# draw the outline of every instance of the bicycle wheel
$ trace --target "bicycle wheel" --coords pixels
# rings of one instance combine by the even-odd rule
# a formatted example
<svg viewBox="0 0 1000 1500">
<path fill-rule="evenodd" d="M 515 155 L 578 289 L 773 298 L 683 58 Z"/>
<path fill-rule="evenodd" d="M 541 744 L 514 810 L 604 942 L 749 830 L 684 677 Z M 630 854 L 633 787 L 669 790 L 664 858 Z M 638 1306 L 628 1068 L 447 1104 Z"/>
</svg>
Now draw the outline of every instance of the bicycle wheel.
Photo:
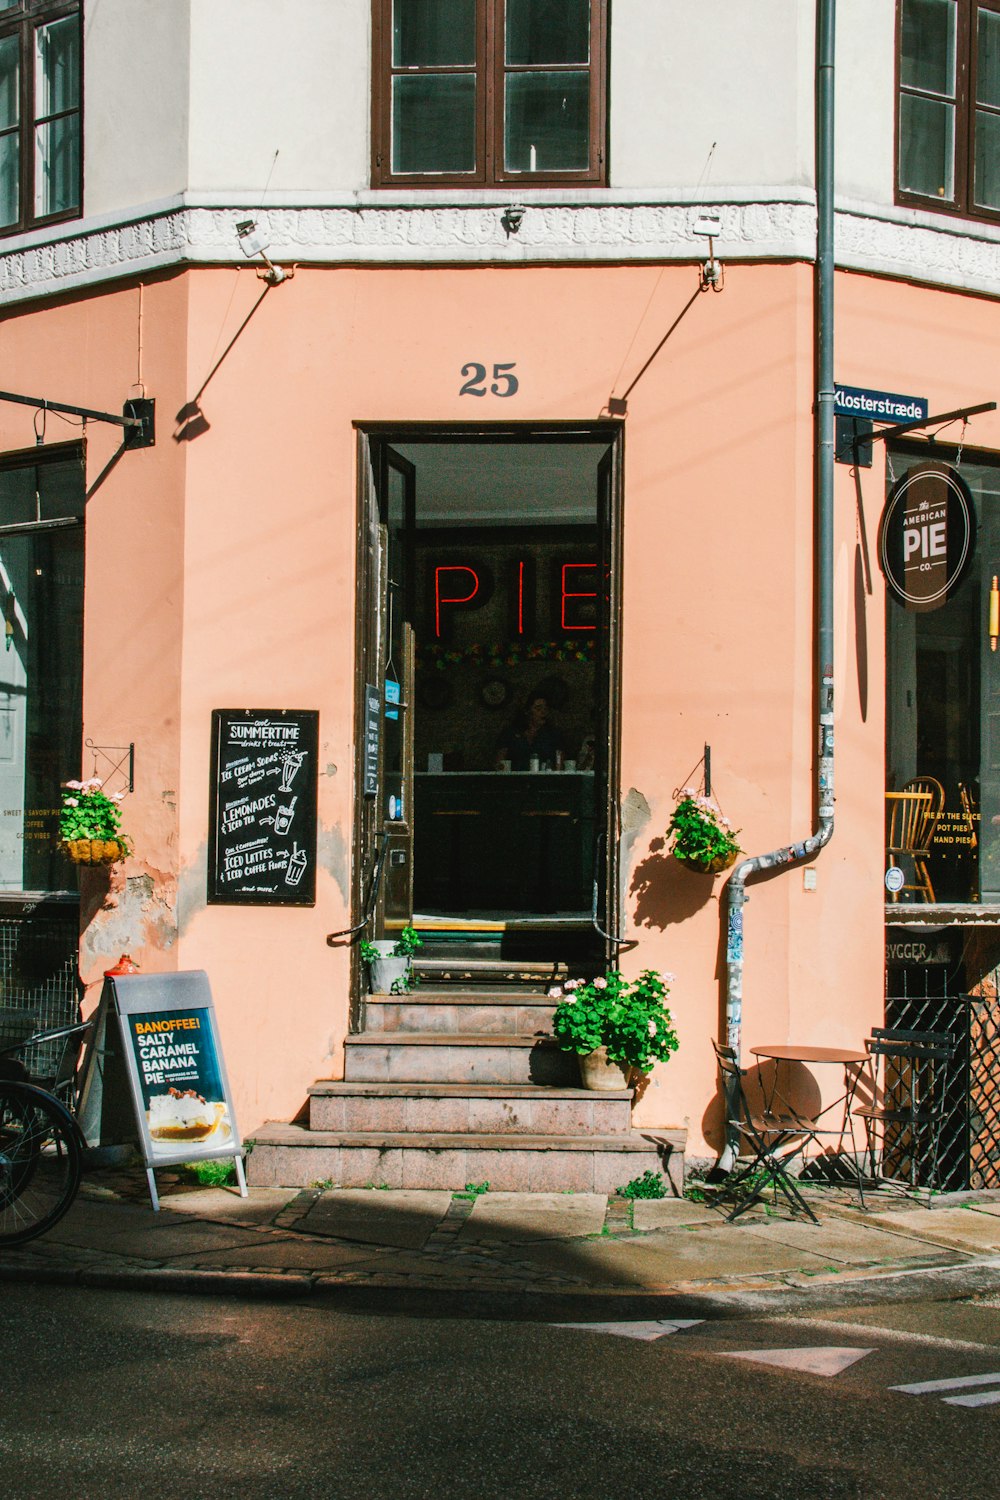
<svg viewBox="0 0 1000 1500">
<path fill-rule="evenodd" d="M 71 1115 L 55 1098 L 30 1085 L 13 1082 L 0 1082 L 0 1245 L 21 1244 L 48 1230 L 65 1214 L 76 1196 L 82 1173 L 82 1161 L 78 1133 Z"/>
</svg>

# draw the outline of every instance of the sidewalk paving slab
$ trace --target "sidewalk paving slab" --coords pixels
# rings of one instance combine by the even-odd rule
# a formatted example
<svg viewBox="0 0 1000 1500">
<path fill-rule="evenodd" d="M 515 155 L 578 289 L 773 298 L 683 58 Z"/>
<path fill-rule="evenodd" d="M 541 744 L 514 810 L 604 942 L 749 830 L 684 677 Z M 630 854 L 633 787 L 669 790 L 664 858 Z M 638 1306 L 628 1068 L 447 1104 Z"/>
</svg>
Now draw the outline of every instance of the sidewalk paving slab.
<svg viewBox="0 0 1000 1500">
<path fill-rule="evenodd" d="M 305 1215 L 296 1222 L 296 1229 L 312 1235 L 322 1235 L 377 1245 L 421 1248 L 447 1213 L 452 1201 L 452 1192 L 436 1190 L 402 1190 L 335 1189 L 322 1192 Z"/>
<path fill-rule="evenodd" d="M 877 1213 L 869 1215 L 872 1222 L 884 1227 L 896 1228 L 897 1223 L 900 1233 L 916 1236 L 925 1241 L 961 1251 L 976 1253 L 988 1250 L 1000 1251 L 1000 1219 L 995 1214 L 983 1213 L 970 1208 L 936 1209 L 917 1208 L 900 1215 Z"/>
<path fill-rule="evenodd" d="M 703 1203 L 690 1202 L 684 1199 L 639 1200 L 633 1202 L 633 1225 L 635 1230 L 644 1232 L 662 1228 L 681 1227 L 692 1224 L 719 1223 L 719 1211 Z"/>
<path fill-rule="evenodd" d="M 460 1242 L 483 1241 L 516 1244 L 552 1239 L 577 1238 L 600 1233 L 605 1220 L 607 1195 L 586 1193 L 573 1194 L 545 1193 L 532 1194 L 491 1192 L 476 1199 L 470 1215 L 459 1232 Z"/>
</svg>

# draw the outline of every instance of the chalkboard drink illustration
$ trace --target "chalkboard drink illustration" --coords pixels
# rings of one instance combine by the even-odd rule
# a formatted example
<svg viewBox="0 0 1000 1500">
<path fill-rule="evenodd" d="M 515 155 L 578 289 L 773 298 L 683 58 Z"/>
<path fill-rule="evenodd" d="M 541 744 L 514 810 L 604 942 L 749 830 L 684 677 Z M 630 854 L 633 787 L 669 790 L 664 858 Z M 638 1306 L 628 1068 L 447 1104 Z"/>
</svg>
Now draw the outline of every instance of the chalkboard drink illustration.
<svg viewBox="0 0 1000 1500">
<path fill-rule="evenodd" d="M 215 904 L 308 905 L 315 904 L 315 876 L 318 713 L 314 711 L 259 710 L 215 710 L 212 717 L 212 787 L 208 900 Z"/>
</svg>

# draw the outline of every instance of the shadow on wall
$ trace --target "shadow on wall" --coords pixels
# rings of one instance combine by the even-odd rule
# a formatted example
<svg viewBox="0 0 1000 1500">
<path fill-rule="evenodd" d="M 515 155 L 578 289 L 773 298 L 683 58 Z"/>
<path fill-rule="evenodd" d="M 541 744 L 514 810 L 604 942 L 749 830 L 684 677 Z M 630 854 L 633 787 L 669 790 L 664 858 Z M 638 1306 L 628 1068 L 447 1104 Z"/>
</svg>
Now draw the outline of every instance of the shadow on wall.
<svg viewBox="0 0 1000 1500">
<path fill-rule="evenodd" d="M 635 867 L 630 886 L 630 895 L 636 899 L 633 917 L 636 926 L 652 928 L 663 931 L 669 926 L 681 923 L 694 915 L 712 899 L 715 881 L 708 876 L 690 871 L 666 851 L 667 837 L 661 836 L 651 841 L 648 855 Z"/>
</svg>

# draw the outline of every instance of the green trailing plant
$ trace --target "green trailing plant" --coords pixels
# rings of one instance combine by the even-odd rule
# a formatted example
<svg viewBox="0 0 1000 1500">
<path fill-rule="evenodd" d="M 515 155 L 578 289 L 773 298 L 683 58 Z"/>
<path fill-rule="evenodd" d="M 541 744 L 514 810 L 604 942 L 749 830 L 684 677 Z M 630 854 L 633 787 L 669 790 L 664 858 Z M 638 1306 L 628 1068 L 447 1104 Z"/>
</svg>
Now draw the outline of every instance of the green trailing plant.
<svg viewBox="0 0 1000 1500">
<path fill-rule="evenodd" d="M 553 1014 L 553 1033 L 563 1049 L 583 1056 L 605 1046 L 609 1060 L 648 1074 L 656 1062 L 667 1060 L 680 1044 L 666 1002 L 669 992 L 666 981 L 674 976 L 644 969 L 637 979 L 629 981 L 618 970 L 610 970 L 604 975 L 585 981 L 571 979 L 549 990 L 549 997 L 560 1000 Z"/>
<path fill-rule="evenodd" d="M 730 863 L 742 852 L 736 836 L 739 830 L 734 830 L 715 802 L 689 786 L 681 791 L 667 830 L 667 835 L 672 841 L 670 850 L 679 861 L 701 868 L 723 868 Z"/>
<path fill-rule="evenodd" d="M 407 925 L 401 931 L 388 956 L 412 958 L 416 951 L 423 946 L 423 942 L 413 925 Z M 372 941 L 362 940 L 360 944 L 360 952 L 363 962 L 370 963 L 385 956 Z"/>
<path fill-rule="evenodd" d="M 117 841 L 126 853 L 132 852 L 130 842 L 121 830 L 121 813 L 119 804 L 125 793 L 109 795 L 104 792 L 102 781 L 96 777 L 83 782 L 72 780 L 63 784 L 59 814 L 58 833 L 60 841 L 73 842 L 81 840 Z"/>
<path fill-rule="evenodd" d="M 668 1196 L 667 1187 L 661 1174 L 649 1169 L 617 1190 L 617 1196 L 631 1200 L 644 1199 L 660 1200 Z"/>
</svg>

